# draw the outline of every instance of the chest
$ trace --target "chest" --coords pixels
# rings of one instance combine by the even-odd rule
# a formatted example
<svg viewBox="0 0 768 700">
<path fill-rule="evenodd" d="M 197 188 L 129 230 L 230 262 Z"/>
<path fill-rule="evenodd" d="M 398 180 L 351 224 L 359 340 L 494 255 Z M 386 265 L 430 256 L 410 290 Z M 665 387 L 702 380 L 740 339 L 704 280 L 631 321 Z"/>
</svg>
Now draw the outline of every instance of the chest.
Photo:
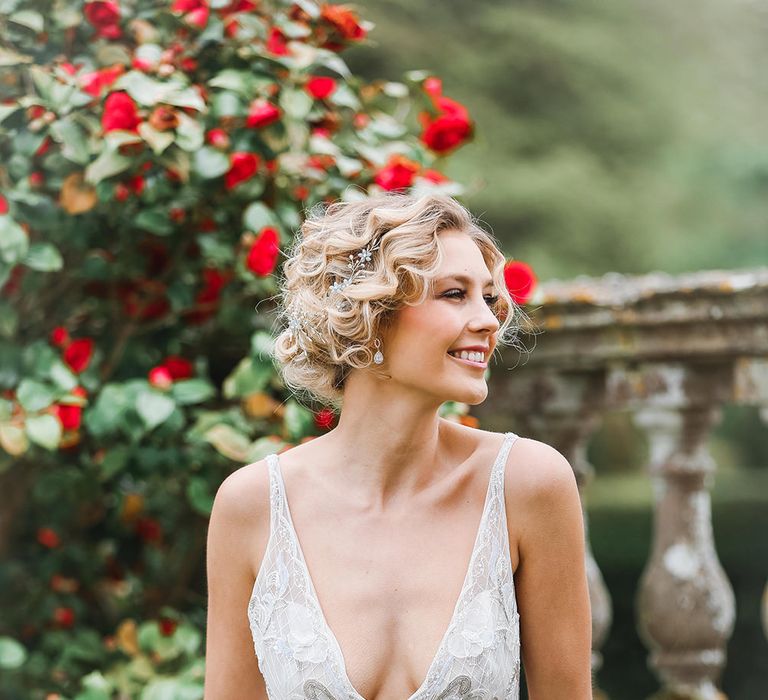
<svg viewBox="0 0 768 700">
<path fill-rule="evenodd" d="M 296 536 L 324 619 L 338 643 L 346 676 L 357 693 L 366 699 L 407 698 L 424 685 L 453 616 L 462 592 L 480 528 L 483 509 L 483 493 L 465 484 L 460 497 L 413 509 L 399 518 L 386 520 L 353 515 L 327 501 L 313 501 L 306 491 L 292 490 L 290 534 Z M 513 571 L 517 566 L 517 546 L 513 539 L 507 555 Z M 495 535 L 502 540 L 497 526 Z"/>
</svg>

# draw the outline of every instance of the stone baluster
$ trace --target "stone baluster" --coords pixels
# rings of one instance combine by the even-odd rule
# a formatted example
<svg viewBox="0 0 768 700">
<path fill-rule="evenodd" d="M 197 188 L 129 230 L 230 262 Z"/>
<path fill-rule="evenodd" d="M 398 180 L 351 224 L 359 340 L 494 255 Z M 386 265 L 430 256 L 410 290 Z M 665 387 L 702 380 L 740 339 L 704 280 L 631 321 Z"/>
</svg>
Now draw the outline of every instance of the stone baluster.
<svg viewBox="0 0 768 700">
<path fill-rule="evenodd" d="M 594 677 L 602 666 L 602 648 L 612 623 L 612 603 L 602 575 L 591 550 L 584 494 L 588 485 L 594 477 L 594 469 L 585 456 L 589 438 L 599 424 L 602 417 L 604 386 L 604 373 L 587 371 L 573 373 L 544 372 L 532 374 L 520 371 L 510 378 L 510 386 L 501 392 L 500 415 L 513 414 L 522 434 L 554 446 L 568 459 L 574 471 L 581 498 L 585 538 L 585 563 L 589 588 L 592 622 L 592 671 Z M 596 689 L 594 697 L 601 697 Z"/>
<path fill-rule="evenodd" d="M 650 650 L 650 663 L 667 691 L 678 697 L 700 700 L 712 700 L 725 697 L 716 688 L 726 660 L 726 644 L 732 633 L 735 617 L 735 604 L 733 591 L 718 559 L 713 540 L 710 493 L 715 465 L 705 443 L 711 428 L 720 418 L 720 408 L 704 404 L 675 407 L 668 405 L 678 401 L 658 401 L 638 410 L 634 416 L 637 425 L 646 431 L 650 447 L 650 469 L 654 492 L 654 529 L 651 555 L 642 575 L 636 600 L 639 633 Z M 691 377 L 684 371 L 685 379 L 676 388 L 684 387 Z"/>
</svg>

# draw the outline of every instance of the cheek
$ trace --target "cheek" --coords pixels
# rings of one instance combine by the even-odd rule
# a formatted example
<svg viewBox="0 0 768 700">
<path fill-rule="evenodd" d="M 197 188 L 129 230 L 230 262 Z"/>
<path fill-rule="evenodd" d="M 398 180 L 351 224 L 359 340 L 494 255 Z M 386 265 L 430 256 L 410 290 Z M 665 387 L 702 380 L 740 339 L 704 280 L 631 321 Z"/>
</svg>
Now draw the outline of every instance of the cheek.
<svg viewBox="0 0 768 700">
<path fill-rule="evenodd" d="M 416 357 L 419 365 L 427 364 L 434 368 L 450 361 L 445 352 L 460 334 L 460 330 L 455 327 L 450 310 L 442 308 L 439 302 L 426 303 L 418 307 L 405 307 L 399 311 L 395 333 L 391 336 L 388 344 L 391 352 L 396 355 L 409 358 L 408 365 L 413 367 Z"/>
</svg>

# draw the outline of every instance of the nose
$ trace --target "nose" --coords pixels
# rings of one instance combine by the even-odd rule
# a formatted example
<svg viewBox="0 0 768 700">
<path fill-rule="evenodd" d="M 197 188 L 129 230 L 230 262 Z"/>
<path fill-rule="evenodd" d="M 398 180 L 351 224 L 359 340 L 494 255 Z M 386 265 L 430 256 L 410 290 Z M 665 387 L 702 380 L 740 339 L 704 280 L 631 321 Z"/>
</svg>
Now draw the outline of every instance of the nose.
<svg viewBox="0 0 768 700">
<path fill-rule="evenodd" d="M 496 332 L 500 327 L 500 322 L 489 306 L 485 299 L 481 295 L 480 299 L 471 305 L 471 318 L 468 324 L 468 328 L 476 332 L 486 332 L 491 334 Z"/>
</svg>

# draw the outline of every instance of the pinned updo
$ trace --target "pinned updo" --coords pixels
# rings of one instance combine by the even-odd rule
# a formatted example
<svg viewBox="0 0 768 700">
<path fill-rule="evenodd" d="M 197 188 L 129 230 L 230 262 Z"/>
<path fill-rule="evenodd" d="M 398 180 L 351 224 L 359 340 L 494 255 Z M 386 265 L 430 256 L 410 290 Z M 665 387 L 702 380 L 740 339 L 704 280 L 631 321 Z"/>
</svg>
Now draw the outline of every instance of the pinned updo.
<svg viewBox="0 0 768 700">
<path fill-rule="evenodd" d="M 451 196 L 440 194 L 413 194 L 389 192 L 357 200 L 318 204 L 309 211 L 284 263 L 279 295 L 278 322 L 288 325 L 292 309 L 301 312 L 308 321 L 312 333 L 286 328 L 277 335 L 273 350 L 273 360 L 286 385 L 297 394 L 340 408 L 346 379 L 352 368 L 370 367 L 375 352 L 374 341 L 402 306 L 422 304 L 431 292 L 431 281 L 442 263 L 442 254 L 436 238 L 443 230 L 456 229 L 467 233 L 478 246 L 494 282 L 499 298 L 493 310 L 500 322 L 498 344 L 516 344 L 518 325 L 512 325 L 517 317 L 525 314 L 509 295 L 504 278 L 505 259 L 493 235 L 481 228 L 468 210 Z M 335 299 L 343 299 L 342 310 L 326 299 L 330 286 L 349 276 L 349 256 L 377 240 L 379 246 L 366 266 Z"/>
</svg>

